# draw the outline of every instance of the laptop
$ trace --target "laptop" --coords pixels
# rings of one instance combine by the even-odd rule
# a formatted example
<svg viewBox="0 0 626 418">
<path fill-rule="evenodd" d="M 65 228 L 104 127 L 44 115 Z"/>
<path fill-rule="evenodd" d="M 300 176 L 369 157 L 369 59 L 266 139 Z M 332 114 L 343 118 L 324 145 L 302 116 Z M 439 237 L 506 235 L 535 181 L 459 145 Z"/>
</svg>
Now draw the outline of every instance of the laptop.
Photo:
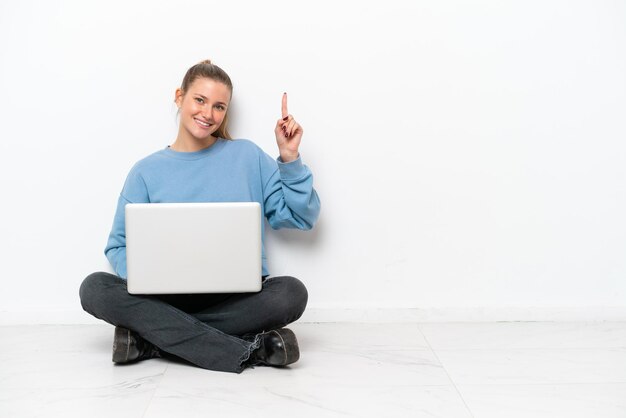
<svg viewBox="0 0 626 418">
<path fill-rule="evenodd" d="M 261 210 L 259 202 L 220 202 L 216 203 L 153 203 L 129 204 L 125 206 L 127 274 L 128 292 L 132 294 L 239 293 L 260 291 L 262 287 L 261 236 Z"/>
</svg>

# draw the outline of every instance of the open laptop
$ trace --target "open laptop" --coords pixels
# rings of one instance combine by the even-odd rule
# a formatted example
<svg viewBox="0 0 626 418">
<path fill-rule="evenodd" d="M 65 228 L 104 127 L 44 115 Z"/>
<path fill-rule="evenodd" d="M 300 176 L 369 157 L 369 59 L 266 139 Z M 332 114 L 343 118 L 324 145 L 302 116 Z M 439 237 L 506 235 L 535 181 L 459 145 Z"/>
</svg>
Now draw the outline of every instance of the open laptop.
<svg viewBox="0 0 626 418">
<path fill-rule="evenodd" d="M 259 202 L 221 202 L 217 203 L 159 203 L 129 204 L 125 205 L 127 274 L 128 292 L 132 294 L 231 293 L 260 291 L 262 286 L 261 237 L 261 209 Z"/>
</svg>

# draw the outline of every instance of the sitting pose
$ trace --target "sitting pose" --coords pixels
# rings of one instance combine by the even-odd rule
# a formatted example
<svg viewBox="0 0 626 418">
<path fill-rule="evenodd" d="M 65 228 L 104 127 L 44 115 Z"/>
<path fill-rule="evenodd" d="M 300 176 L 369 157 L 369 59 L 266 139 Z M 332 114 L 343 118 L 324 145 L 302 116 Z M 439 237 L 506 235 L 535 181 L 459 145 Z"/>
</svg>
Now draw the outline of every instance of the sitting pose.
<svg viewBox="0 0 626 418">
<path fill-rule="evenodd" d="M 206 369 L 239 373 L 249 366 L 259 365 L 282 366 L 295 362 L 299 357 L 298 343 L 293 331 L 282 327 L 299 319 L 306 306 L 308 294 L 302 282 L 291 276 L 269 277 L 264 248 L 262 254 L 262 290 L 257 293 L 235 293 L 140 295 L 129 294 L 127 290 L 125 214 L 125 204 L 132 203 L 202 202 L 258 202 L 265 217 L 273 229 L 286 228 L 311 229 L 319 216 L 320 202 L 313 185 L 312 173 L 302 162 L 298 150 L 304 130 L 287 111 L 287 93 L 282 96 L 282 117 L 276 122 L 275 133 L 280 157 L 273 159 L 252 142 L 245 139 L 233 140 L 227 130 L 228 112 L 232 96 L 231 78 L 220 68 L 206 60 L 189 68 L 175 96 L 180 118 L 178 134 L 174 143 L 138 161 L 129 172 L 119 198 L 111 232 L 104 251 L 116 274 L 97 272 L 86 277 L 80 286 L 80 298 L 83 309 L 94 316 L 116 326 L 113 345 L 113 362 L 126 363 L 156 357 L 180 358 Z"/>
</svg>

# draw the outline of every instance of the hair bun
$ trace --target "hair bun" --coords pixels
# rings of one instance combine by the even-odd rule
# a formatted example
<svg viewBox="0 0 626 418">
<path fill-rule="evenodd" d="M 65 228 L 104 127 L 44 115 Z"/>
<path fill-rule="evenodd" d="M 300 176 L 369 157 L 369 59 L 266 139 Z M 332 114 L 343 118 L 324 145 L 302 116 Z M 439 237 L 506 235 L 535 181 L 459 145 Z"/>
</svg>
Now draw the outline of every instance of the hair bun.
<svg viewBox="0 0 626 418">
<path fill-rule="evenodd" d="M 202 61 L 198 64 L 206 64 L 210 65 L 212 64 L 211 60 L 207 59 Z"/>
</svg>

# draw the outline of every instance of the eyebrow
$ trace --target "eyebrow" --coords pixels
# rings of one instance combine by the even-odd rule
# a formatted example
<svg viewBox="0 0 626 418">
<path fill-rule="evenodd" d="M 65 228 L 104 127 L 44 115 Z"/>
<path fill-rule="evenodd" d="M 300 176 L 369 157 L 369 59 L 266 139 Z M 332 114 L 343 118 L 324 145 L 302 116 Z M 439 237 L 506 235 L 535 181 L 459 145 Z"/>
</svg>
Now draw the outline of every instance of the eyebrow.
<svg viewBox="0 0 626 418">
<path fill-rule="evenodd" d="M 196 95 L 204 99 L 204 100 L 208 100 L 209 99 L 205 96 L 201 94 L 197 93 L 196 94 Z M 221 104 L 227 106 L 227 104 L 223 102 L 217 102 L 217 104 Z"/>
</svg>

